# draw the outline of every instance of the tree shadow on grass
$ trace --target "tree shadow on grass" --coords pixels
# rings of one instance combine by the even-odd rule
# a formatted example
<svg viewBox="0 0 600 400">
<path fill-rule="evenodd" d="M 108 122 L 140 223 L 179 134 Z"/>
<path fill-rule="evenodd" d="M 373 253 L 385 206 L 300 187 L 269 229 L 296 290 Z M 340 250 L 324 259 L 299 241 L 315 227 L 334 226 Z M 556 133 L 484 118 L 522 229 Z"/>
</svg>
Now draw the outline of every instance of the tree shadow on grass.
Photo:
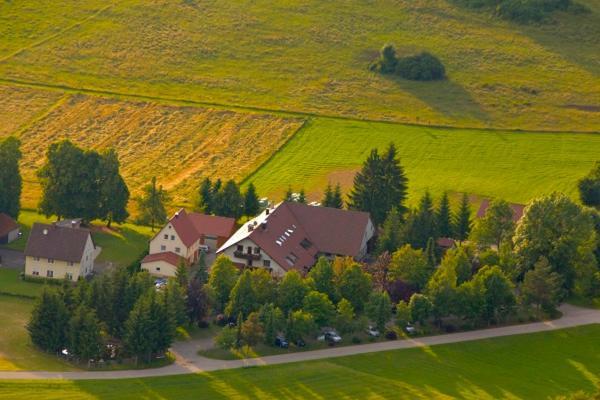
<svg viewBox="0 0 600 400">
<path fill-rule="evenodd" d="M 404 91 L 409 93 L 416 98 L 425 103 L 434 110 L 442 114 L 447 117 L 458 120 L 465 120 L 465 119 L 488 123 L 491 117 L 488 114 L 463 86 L 450 79 L 428 82 L 412 81 L 393 76 L 386 76 L 395 82 Z M 417 123 L 427 124 L 431 124 L 426 118 L 416 115 Z"/>
<path fill-rule="evenodd" d="M 558 12 L 553 14 L 547 22 L 537 25 L 517 25 L 519 31 L 549 51 L 559 55 L 566 60 L 572 63 L 596 76 L 600 76 L 600 7 L 590 7 L 590 12 L 586 13 Z M 576 1 L 587 6 L 589 2 Z"/>
</svg>

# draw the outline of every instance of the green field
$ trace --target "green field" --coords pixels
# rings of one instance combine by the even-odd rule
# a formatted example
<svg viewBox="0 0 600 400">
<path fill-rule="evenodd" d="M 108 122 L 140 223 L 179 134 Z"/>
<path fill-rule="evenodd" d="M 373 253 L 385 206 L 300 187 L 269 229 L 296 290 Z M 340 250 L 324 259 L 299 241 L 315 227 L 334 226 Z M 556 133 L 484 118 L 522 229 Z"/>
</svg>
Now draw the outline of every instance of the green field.
<svg viewBox="0 0 600 400">
<path fill-rule="evenodd" d="M 556 14 L 551 24 L 522 26 L 494 18 L 487 13 L 470 11 L 443 0 L 383 0 L 375 3 L 358 0 L 327 2 L 315 0 L 274 2 L 269 0 L 213 2 L 202 0 L 61 1 L 60 6 L 41 6 L 34 0 L 0 2 L 0 81 L 51 88 L 99 91 L 111 95 L 137 95 L 149 98 L 163 98 L 368 119 L 457 126 L 560 130 L 599 130 L 600 58 L 600 5 L 597 0 L 578 0 L 593 11 L 587 15 Z M 394 43 L 402 55 L 427 50 L 441 57 L 450 78 L 444 82 L 418 83 L 382 76 L 368 71 L 368 64 L 376 57 L 378 49 L 386 42 Z"/>
<path fill-rule="evenodd" d="M 266 367 L 259 367 L 183 376 L 126 380 L 98 381 L 0 381 L 0 399 L 198 399 L 305 399 L 450 399 L 454 398 L 474 400 L 511 399 L 536 400 L 580 390 L 592 391 L 600 373 L 600 324 L 565 330 L 438 346 L 422 349 L 412 349 Z"/>
<path fill-rule="evenodd" d="M 576 198 L 576 182 L 590 170 L 600 155 L 600 134 L 594 134 L 503 132 L 496 131 L 426 128 L 383 123 L 372 123 L 331 119 L 316 119 L 307 125 L 265 164 L 246 180 L 255 184 L 260 193 L 279 200 L 290 183 L 296 191 L 304 187 L 312 200 L 319 200 L 328 181 L 333 183 L 340 182 L 345 189 L 350 189 L 354 175 L 373 147 L 384 149 L 391 141 L 397 145 L 402 164 L 406 169 L 412 201 L 427 188 L 436 195 L 443 191 L 462 192 L 480 196 L 501 197 L 509 201 L 524 203 L 534 197 L 554 191 L 561 191 Z"/>
<path fill-rule="evenodd" d="M 30 316 L 33 305 L 33 300 L 4 295 L 0 295 L 0 340 L 0 371 L 13 370 L 39 370 L 60 371 L 71 370 L 74 368 L 68 364 L 63 362 L 53 355 L 43 353 L 35 349 L 32 345 L 25 327 Z M 0 276 L 2 280 L 6 278 L 5 273 Z M 4 397 L 0 394 L 0 398 Z"/>
<path fill-rule="evenodd" d="M 20 297 L 29 297 L 34 298 L 41 294 L 44 287 L 43 284 L 35 282 L 26 282 L 20 279 L 21 270 L 0 268 L 0 294 L 14 295 Z"/>
</svg>

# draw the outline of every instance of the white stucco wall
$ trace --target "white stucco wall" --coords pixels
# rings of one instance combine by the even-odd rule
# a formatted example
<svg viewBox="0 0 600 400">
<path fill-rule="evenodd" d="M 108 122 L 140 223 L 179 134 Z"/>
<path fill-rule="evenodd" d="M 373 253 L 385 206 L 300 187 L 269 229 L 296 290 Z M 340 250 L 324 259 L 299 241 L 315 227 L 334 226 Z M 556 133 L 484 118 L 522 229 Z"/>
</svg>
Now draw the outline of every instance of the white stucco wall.
<svg viewBox="0 0 600 400">
<path fill-rule="evenodd" d="M 253 261 L 252 268 L 271 268 L 271 273 L 275 276 L 281 276 L 285 274 L 285 270 L 275 261 L 266 253 L 261 249 L 260 249 L 261 259 L 257 261 Z M 225 255 L 236 264 L 248 265 L 246 258 L 239 258 L 235 257 L 234 253 L 237 249 L 238 244 L 244 246 L 244 252 L 246 252 L 247 247 L 250 246 L 254 249 L 254 247 L 257 247 L 255 243 L 247 238 L 227 248 L 220 253 Z M 270 261 L 270 267 L 265 267 L 263 261 L 266 260 Z"/>
<path fill-rule="evenodd" d="M 175 277 L 177 268 L 166 262 L 161 260 L 156 261 L 141 263 L 141 269 L 148 271 L 151 275 L 161 277 Z"/>
<path fill-rule="evenodd" d="M 197 252 L 199 244 L 199 240 L 197 240 L 188 248 L 182 241 L 171 223 L 167 223 L 155 237 L 151 240 L 149 248 L 149 254 L 155 254 L 169 251 L 179 255 L 191 262 L 193 261 L 194 256 Z M 179 253 L 175 250 L 179 248 Z M 165 239 L 165 234 L 168 237 Z"/>
</svg>

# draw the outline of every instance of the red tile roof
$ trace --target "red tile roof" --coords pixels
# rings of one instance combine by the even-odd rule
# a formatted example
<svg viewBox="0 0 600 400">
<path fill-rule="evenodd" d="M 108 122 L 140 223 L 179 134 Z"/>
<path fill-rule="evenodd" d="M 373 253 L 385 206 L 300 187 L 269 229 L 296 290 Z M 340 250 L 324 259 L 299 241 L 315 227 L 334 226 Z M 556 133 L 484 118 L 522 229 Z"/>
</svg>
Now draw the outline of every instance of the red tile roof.
<svg viewBox="0 0 600 400">
<path fill-rule="evenodd" d="M 221 251 L 246 238 L 251 240 L 264 251 L 285 270 L 292 269 L 303 269 L 314 265 L 318 253 L 329 253 L 333 255 L 340 255 L 356 257 L 360 250 L 364 234 L 369 222 L 369 214 L 364 212 L 341 210 L 333 208 L 311 206 L 293 202 L 283 202 L 266 216 L 266 223 L 258 224 L 249 232 L 247 222 L 228 242 L 221 247 Z"/>
<path fill-rule="evenodd" d="M 0 213 L 0 237 L 6 236 L 7 235 L 11 232 L 17 229 L 19 229 L 19 226 L 15 220 L 8 215 L 4 213 Z"/>
<path fill-rule="evenodd" d="M 188 214 L 183 208 L 176 212 L 169 222 L 173 227 L 184 244 L 188 247 L 205 235 L 228 238 L 233 232 L 235 225 L 235 220 L 231 218 L 207 215 L 193 212 Z"/>
<path fill-rule="evenodd" d="M 522 218 L 524 211 L 525 205 L 513 203 L 509 203 L 509 205 L 513 211 L 513 222 L 518 222 Z M 483 218 L 490 204 L 490 199 L 483 199 L 477 212 L 476 217 L 479 218 Z"/>
<path fill-rule="evenodd" d="M 84 251 L 90 233 L 89 229 L 64 227 L 38 223 L 34 223 L 30 233 L 24 254 L 27 256 L 45 258 L 70 262 L 81 262 Z"/>
<path fill-rule="evenodd" d="M 188 214 L 197 232 L 203 235 L 207 235 L 228 238 L 233 234 L 235 227 L 235 219 L 221 216 L 212 216 L 193 212 Z"/>
<path fill-rule="evenodd" d="M 160 261 L 164 261 L 176 267 L 180 264 L 181 261 L 186 261 L 182 257 L 172 252 L 164 252 L 152 254 L 145 256 L 141 262 L 142 264 L 150 262 Z"/>
</svg>

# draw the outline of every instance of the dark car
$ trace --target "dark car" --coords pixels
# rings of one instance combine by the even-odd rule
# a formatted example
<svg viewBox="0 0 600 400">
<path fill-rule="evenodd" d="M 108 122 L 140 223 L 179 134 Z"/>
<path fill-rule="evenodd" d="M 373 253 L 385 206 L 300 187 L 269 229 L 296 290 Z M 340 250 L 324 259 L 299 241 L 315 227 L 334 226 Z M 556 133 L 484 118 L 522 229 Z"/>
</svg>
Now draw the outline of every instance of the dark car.
<svg viewBox="0 0 600 400">
<path fill-rule="evenodd" d="M 284 348 L 288 348 L 289 346 L 289 344 L 287 340 L 282 336 L 277 336 L 275 340 L 275 344 L 277 347 Z"/>
<path fill-rule="evenodd" d="M 305 341 L 302 339 L 298 339 L 295 343 L 296 346 L 299 347 L 305 347 L 306 345 Z"/>
</svg>

